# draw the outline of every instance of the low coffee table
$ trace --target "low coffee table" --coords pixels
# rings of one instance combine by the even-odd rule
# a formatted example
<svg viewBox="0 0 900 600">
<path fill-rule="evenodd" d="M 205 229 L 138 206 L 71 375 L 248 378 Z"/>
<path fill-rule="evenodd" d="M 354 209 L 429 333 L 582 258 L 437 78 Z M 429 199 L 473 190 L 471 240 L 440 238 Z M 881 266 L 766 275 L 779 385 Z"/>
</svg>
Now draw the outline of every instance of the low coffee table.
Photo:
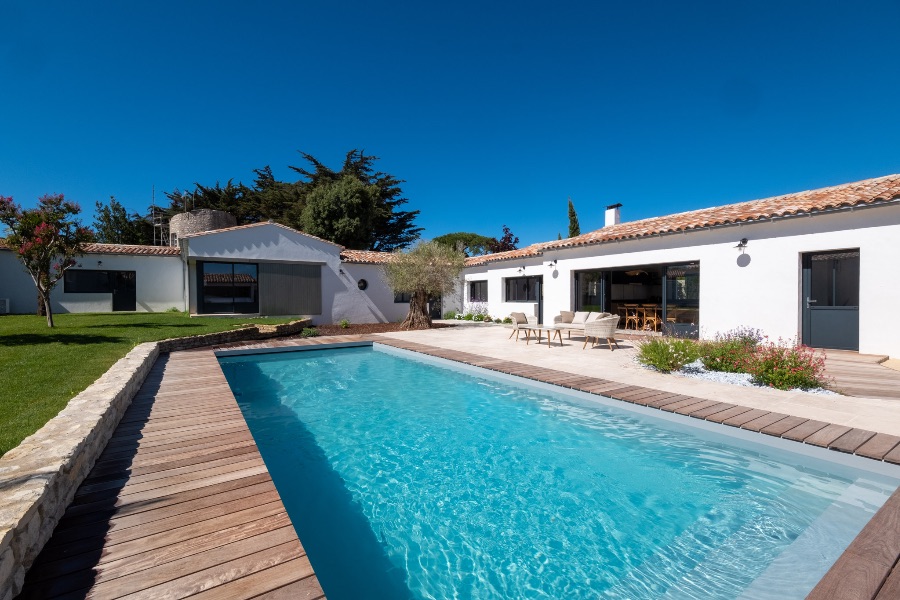
<svg viewBox="0 0 900 600">
<path fill-rule="evenodd" d="M 561 327 L 554 325 L 529 325 L 525 326 L 521 325 L 518 327 L 526 333 L 526 346 L 530 340 L 531 332 L 535 332 L 537 336 L 537 343 L 540 343 L 542 338 L 542 333 L 546 331 L 548 340 L 548 348 L 551 347 L 551 342 L 554 337 L 558 338 L 561 346 L 563 345 L 561 335 Z"/>
</svg>

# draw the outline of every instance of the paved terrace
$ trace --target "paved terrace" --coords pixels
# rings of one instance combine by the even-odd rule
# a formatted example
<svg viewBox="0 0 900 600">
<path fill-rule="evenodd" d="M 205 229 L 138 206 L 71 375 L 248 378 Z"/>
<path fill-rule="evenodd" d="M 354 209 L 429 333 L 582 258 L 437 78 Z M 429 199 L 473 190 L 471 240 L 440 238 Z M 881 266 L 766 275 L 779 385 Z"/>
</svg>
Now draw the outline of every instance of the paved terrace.
<svg viewBox="0 0 900 600">
<path fill-rule="evenodd" d="M 109 598 L 132 597 L 270 598 L 320 598 L 324 597 L 211 350 L 174 353 L 160 359 L 100 460 L 28 576 L 23 597 Z M 897 400 L 820 396 L 732 386 L 652 373 L 633 363 L 634 347 L 626 341 L 614 352 L 604 346 L 582 350 L 582 339 L 565 340 L 563 346 L 508 340 L 509 328 L 485 326 L 373 335 L 274 341 L 241 345 L 245 347 L 285 347 L 367 339 L 470 364 L 763 433 L 900 464 L 900 422 Z M 900 491 L 885 504 L 810 596 L 814 598 L 900 598 L 900 568 L 894 569 L 900 555 Z"/>
</svg>

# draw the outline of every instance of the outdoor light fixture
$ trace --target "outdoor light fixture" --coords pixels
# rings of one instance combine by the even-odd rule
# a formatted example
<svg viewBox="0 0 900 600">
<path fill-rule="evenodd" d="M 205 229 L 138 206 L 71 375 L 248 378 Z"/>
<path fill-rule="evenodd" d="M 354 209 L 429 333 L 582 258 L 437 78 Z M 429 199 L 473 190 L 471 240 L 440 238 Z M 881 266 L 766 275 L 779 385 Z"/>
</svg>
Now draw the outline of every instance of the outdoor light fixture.
<svg viewBox="0 0 900 600">
<path fill-rule="evenodd" d="M 525 268 L 524 267 L 520 267 L 519 266 L 518 271 L 519 274 L 523 274 L 525 272 Z"/>
<path fill-rule="evenodd" d="M 740 250 L 743 253 L 746 248 L 748 244 L 748 239 L 746 238 L 742 238 L 735 247 L 735 248 Z"/>
<path fill-rule="evenodd" d="M 102 266 L 102 261 L 99 261 L 98 259 L 97 264 L 98 268 Z"/>
<path fill-rule="evenodd" d="M 557 265 L 557 260 L 555 259 L 551 261 L 550 260 L 549 267 L 552 269 L 556 267 Z"/>
<path fill-rule="evenodd" d="M 343 269 L 341 268 L 339 268 L 339 273 L 340 275 L 344 275 L 345 273 Z"/>
</svg>

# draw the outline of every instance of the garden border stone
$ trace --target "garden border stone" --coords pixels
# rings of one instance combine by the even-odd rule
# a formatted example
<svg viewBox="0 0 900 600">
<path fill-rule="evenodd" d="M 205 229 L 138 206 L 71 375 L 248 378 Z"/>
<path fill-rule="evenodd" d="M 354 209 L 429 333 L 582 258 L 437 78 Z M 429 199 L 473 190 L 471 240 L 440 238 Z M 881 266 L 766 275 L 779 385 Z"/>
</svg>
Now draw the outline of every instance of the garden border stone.
<svg viewBox="0 0 900 600">
<path fill-rule="evenodd" d="M 76 491 L 93 467 L 158 357 L 162 353 L 223 344 L 297 334 L 310 325 L 309 318 L 275 326 L 257 325 L 230 331 L 139 344 L 86 389 L 71 399 L 59 414 L 0 458 L 0 600 L 12 600 L 22 589 L 26 572 L 51 536 L 57 524 L 74 497 Z"/>
</svg>

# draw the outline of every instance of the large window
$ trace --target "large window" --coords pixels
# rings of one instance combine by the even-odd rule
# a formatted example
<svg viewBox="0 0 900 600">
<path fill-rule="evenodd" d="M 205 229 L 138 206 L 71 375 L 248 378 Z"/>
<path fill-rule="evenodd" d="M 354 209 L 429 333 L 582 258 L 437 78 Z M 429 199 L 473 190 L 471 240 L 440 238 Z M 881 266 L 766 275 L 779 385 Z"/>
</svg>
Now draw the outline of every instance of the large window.
<svg viewBox="0 0 900 600">
<path fill-rule="evenodd" d="M 110 275 L 110 272 L 105 270 L 94 270 L 70 269 L 64 273 L 64 293 L 111 293 L 113 290 L 113 279 Z"/>
<path fill-rule="evenodd" d="M 520 278 L 509 278 L 505 280 L 506 298 L 506 302 L 538 302 L 540 291 L 540 278 L 536 277 L 522 277 Z"/>
<path fill-rule="evenodd" d="M 666 309 L 665 313 L 666 325 L 666 331 L 672 334 L 688 337 L 697 337 L 699 333 L 699 303 L 700 271 L 699 264 L 671 265 L 666 267 L 665 295 Z"/>
<path fill-rule="evenodd" d="M 575 309 L 579 311 L 586 311 L 603 312 L 605 286 L 607 279 L 603 271 L 584 271 L 575 273 L 576 297 Z"/>
<path fill-rule="evenodd" d="M 258 269 L 256 264 L 237 263 L 198 262 L 199 292 L 199 306 L 202 313 L 259 313 L 258 288 Z"/>
<path fill-rule="evenodd" d="M 469 302 L 488 302 L 488 294 L 487 281 L 471 281 L 469 284 Z"/>
</svg>

